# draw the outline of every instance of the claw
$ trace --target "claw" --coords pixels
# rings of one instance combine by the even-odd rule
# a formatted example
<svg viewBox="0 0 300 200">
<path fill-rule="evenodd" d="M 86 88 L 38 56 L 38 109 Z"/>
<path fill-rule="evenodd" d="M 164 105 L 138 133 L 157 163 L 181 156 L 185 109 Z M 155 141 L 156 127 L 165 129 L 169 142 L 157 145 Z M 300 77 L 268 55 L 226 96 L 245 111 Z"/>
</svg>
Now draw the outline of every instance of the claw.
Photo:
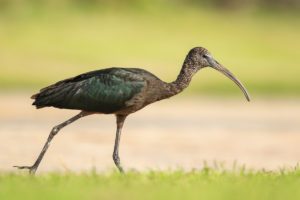
<svg viewBox="0 0 300 200">
<path fill-rule="evenodd" d="M 29 173 L 33 175 L 34 175 L 36 171 L 36 167 L 34 166 L 12 166 L 19 169 L 29 169 Z"/>
<path fill-rule="evenodd" d="M 32 167 L 28 166 L 12 166 L 19 169 L 30 169 Z"/>
<path fill-rule="evenodd" d="M 122 175 L 123 174 L 125 173 L 121 165 L 119 165 L 121 164 L 117 165 L 117 167 Z"/>
</svg>

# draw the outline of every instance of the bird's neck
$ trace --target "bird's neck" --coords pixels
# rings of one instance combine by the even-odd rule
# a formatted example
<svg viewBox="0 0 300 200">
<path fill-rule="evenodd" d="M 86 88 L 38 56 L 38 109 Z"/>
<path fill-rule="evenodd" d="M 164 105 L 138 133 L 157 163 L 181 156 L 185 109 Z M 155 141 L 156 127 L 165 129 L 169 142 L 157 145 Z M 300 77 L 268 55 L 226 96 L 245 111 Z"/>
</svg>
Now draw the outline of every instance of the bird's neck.
<svg viewBox="0 0 300 200">
<path fill-rule="evenodd" d="M 187 57 L 184 62 L 181 70 L 176 80 L 170 83 L 168 83 L 168 88 L 169 92 L 168 96 L 170 97 L 175 95 L 181 92 L 186 88 L 187 88 L 191 81 L 193 76 L 196 74 L 199 69 L 193 61 L 192 59 L 189 59 L 189 57 Z"/>
</svg>

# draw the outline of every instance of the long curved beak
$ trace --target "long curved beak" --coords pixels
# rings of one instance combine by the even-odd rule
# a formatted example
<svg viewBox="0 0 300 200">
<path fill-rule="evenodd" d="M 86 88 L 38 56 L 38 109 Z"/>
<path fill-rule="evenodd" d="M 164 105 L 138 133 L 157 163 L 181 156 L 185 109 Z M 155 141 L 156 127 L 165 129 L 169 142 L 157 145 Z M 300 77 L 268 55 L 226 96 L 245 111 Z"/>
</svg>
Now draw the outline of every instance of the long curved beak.
<svg viewBox="0 0 300 200">
<path fill-rule="evenodd" d="M 219 71 L 229 78 L 235 83 L 237 84 L 235 85 L 239 85 L 238 86 L 243 92 L 248 102 L 249 100 L 250 102 L 250 98 L 248 93 L 246 89 L 240 81 L 227 69 L 216 61 L 211 57 L 210 57 L 208 61 L 209 61 L 211 67 Z"/>
</svg>

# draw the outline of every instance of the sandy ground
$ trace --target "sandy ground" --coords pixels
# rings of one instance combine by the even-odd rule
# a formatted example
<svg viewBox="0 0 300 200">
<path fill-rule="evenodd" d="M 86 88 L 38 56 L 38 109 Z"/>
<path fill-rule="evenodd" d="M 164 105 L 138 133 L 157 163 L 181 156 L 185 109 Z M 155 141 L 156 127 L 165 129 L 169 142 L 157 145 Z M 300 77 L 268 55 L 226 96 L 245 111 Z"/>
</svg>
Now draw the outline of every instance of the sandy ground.
<svg viewBox="0 0 300 200">
<path fill-rule="evenodd" d="M 121 160 L 125 169 L 133 168 L 139 170 L 155 169 L 182 168 L 189 170 L 196 168 L 202 169 L 204 161 L 213 166 L 213 162 L 222 163 L 230 169 L 236 161 L 239 167 L 244 164 L 249 168 L 276 170 L 283 166 L 290 167 L 295 166 L 300 160 L 300 99 L 278 99 L 274 100 L 257 98 L 253 97 L 253 101 L 249 104 L 241 97 L 236 99 L 195 97 L 196 98 L 186 98 L 182 96 L 155 103 L 128 117 L 123 130 L 120 149 Z M 52 127 L 78 113 L 73 111 L 48 108 L 37 110 L 31 106 L 30 93 L 2 93 L 0 95 L 0 171 L 17 171 L 11 166 L 16 165 L 29 165 L 33 163 L 40 151 Z M 39 168 L 38 172 L 53 171 L 67 171 L 80 172 L 95 168 L 100 171 L 114 168 L 112 153 L 115 134 L 115 119 L 113 115 L 95 115 L 86 117 L 65 128 L 56 136 Z"/>
</svg>

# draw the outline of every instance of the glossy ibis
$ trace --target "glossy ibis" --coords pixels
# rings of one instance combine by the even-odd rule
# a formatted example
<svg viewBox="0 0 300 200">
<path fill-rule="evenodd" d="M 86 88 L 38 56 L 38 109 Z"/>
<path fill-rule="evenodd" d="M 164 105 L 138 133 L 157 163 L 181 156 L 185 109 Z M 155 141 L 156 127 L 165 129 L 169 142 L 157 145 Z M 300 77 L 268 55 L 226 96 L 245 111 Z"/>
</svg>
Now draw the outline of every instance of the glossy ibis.
<svg viewBox="0 0 300 200">
<path fill-rule="evenodd" d="M 53 138 L 62 128 L 83 117 L 92 114 L 115 114 L 117 124 L 117 128 L 113 154 L 113 160 L 120 172 L 123 172 L 119 156 L 119 145 L 122 127 L 127 116 L 141 109 L 147 105 L 157 101 L 171 97 L 183 91 L 189 84 L 193 76 L 202 68 L 207 67 L 211 67 L 221 72 L 236 83 L 243 92 L 248 101 L 250 100 L 247 91 L 240 81 L 228 70 L 216 61 L 206 49 L 201 47 L 196 47 L 191 49 L 185 59 L 181 70 L 176 80 L 170 83 L 166 83 L 151 73 L 143 69 L 135 68 L 110 68 L 93 71 L 82 74 L 75 77 L 63 80 L 40 90 L 40 92 L 32 96 L 35 101 L 32 103 L 38 108 L 51 107 L 80 110 L 81 112 L 68 120 L 54 127 L 51 132 L 42 150 L 34 164 L 31 166 L 14 166 L 20 169 L 29 169 L 30 174 L 34 174 L 50 144 Z"/>
</svg>

